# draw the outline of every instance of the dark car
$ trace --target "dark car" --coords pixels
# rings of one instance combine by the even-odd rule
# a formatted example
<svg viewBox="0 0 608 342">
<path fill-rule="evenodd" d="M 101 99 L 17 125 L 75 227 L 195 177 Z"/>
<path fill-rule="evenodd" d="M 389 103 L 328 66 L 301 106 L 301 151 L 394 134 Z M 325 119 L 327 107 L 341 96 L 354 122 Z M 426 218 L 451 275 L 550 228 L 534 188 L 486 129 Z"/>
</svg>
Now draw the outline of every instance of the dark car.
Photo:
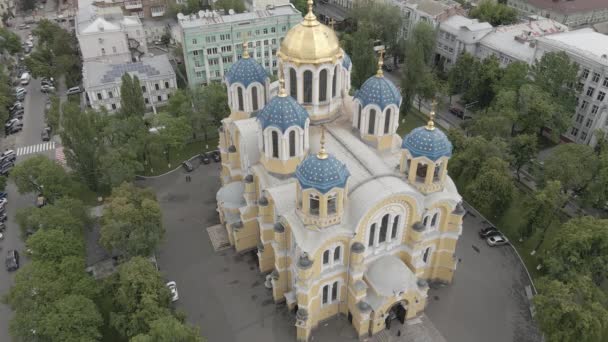
<svg viewBox="0 0 608 342">
<path fill-rule="evenodd" d="M 487 238 L 491 236 L 500 234 L 500 232 L 494 227 L 485 227 L 487 228 L 482 228 L 478 233 L 481 239 L 482 238 Z"/>
<path fill-rule="evenodd" d="M 23 128 L 23 123 L 17 123 L 19 124 L 15 124 L 5 130 L 5 132 L 7 135 L 14 134 L 21 131 Z"/>
<path fill-rule="evenodd" d="M 220 152 L 216 150 L 216 151 L 211 152 L 211 157 L 215 163 L 220 162 L 221 162 L 221 156 Z"/>
<path fill-rule="evenodd" d="M 194 169 L 193 165 L 188 161 L 184 161 L 182 164 L 182 167 L 188 172 L 192 172 Z"/>
<path fill-rule="evenodd" d="M 6 229 L 6 224 L 4 222 L 0 222 L 0 232 L 4 232 Z"/>
<path fill-rule="evenodd" d="M 7 214 L 6 213 L 2 213 L 1 215 L 0 213 L 0 222 L 6 222 L 8 218 Z"/>
<path fill-rule="evenodd" d="M 449 112 L 455 115 L 460 118 L 462 118 L 464 115 L 464 110 L 460 108 L 456 107 L 450 107 Z"/>
<path fill-rule="evenodd" d="M 4 165 L 0 166 L 0 175 L 5 176 L 7 176 L 10 172 L 14 166 L 14 163 L 11 162 Z"/>
<path fill-rule="evenodd" d="M 7 198 L 8 196 L 7 192 L 0 192 L 0 199 Z"/>
<path fill-rule="evenodd" d="M 200 161 L 204 164 L 209 164 L 211 160 L 210 160 L 209 156 L 205 153 L 203 153 L 199 155 Z"/>
<path fill-rule="evenodd" d="M 42 141 L 49 141 L 50 139 L 50 130 L 47 128 L 45 128 L 41 133 L 41 137 Z"/>
<path fill-rule="evenodd" d="M 9 250 L 7 254 L 6 260 L 5 264 L 6 264 L 7 271 L 14 271 L 18 269 L 19 267 L 19 255 L 17 251 L 15 250 Z"/>
<path fill-rule="evenodd" d="M 16 154 L 14 150 L 7 149 L 1 154 L 0 155 L 0 161 L 8 160 L 13 161 L 17 160 L 16 159 Z"/>
</svg>

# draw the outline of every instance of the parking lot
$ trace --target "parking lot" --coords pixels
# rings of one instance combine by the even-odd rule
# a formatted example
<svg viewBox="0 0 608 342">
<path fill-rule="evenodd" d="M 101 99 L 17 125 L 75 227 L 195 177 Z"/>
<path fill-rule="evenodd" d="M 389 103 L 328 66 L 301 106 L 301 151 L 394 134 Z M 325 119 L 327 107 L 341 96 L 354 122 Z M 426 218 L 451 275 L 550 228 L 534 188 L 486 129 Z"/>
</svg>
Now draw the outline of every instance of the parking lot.
<svg viewBox="0 0 608 342">
<path fill-rule="evenodd" d="M 176 307 L 186 312 L 189 322 L 199 327 L 202 335 L 210 341 L 291 341 L 295 339 L 294 317 L 283 307 L 275 305 L 271 298 L 271 292 L 263 286 L 263 278 L 257 271 L 255 260 L 251 254 L 239 255 L 230 249 L 215 253 L 205 229 L 218 223 L 215 194 L 219 186 L 219 164 L 201 165 L 194 161 L 195 169 L 191 174 L 191 182 L 186 182 L 186 173 L 181 169 L 167 175 L 141 182 L 154 188 L 161 204 L 166 232 L 165 240 L 158 254 L 160 268 L 167 279 L 176 281 L 181 295 Z M 480 218 L 468 214 L 465 219 L 465 228 L 456 251 L 460 260 L 453 285 L 431 290 L 426 314 L 445 338 L 451 342 L 535 342 L 541 339 L 531 319 L 524 288 L 528 283 L 527 277 L 510 246 L 490 248 L 477 235 L 477 230 L 484 226 Z M 353 341 L 351 327 L 336 319 L 313 333 L 313 341 Z"/>
</svg>

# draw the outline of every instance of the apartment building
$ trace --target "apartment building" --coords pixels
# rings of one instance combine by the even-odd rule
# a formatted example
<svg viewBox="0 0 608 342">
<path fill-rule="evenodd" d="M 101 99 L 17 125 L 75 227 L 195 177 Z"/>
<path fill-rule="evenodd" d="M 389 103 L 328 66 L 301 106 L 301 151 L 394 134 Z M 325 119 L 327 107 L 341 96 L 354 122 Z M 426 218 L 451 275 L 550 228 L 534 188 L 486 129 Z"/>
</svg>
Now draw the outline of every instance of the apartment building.
<svg viewBox="0 0 608 342">
<path fill-rule="evenodd" d="M 564 135 L 564 137 L 574 142 L 594 146 L 597 142 L 597 138 L 594 133 L 599 129 L 606 131 L 608 127 L 608 48 L 608 36 L 597 32 L 590 28 L 585 28 L 569 32 L 538 38 L 535 58 L 540 59 L 546 52 L 561 51 L 566 52 L 572 61 L 576 62 L 579 66 L 580 78 L 577 87 L 579 94 L 577 98 L 577 108 L 572 117 L 572 125 Z"/>
<path fill-rule="evenodd" d="M 472 55 L 476 55 L 478 43 L 489 33 L 494 29 L 488 22 L 480 22 L 476 19 L 471 19 L 458 15 L 454 15 L 442 22 L 439 27 L 436 39 L 436 44 L 435 64 L 446 68 L 450 68 L 456 62 L 460 55 L 466 52 Z"/>
<path fill-rule="evenodd" d="M 139 78 L 147 108 L 156 112 L 157 107 L 165 105 L 171 95 L 177 88 L 176 75 L 166 54 L 152 57 L 146 57 L 137 62 L 117 63 L 111 64 L 94 61 L 85 62 L 83 66 L 83 83 L 88 105 L 96 110 L 104 109 L 111 113 L 120 109 L 120 95 L 121 79 L 124 74 L 128 73 Z"/>
<path fill-rule="evenodd" d="M 252 12 L 222 15 L 216 12 L 206 11 L 201 11 L 197 14 L 188 15 L 178 14 L 178 21 L 187 75 L 190 86 L 204 85 L 214 81 L 221 81 L 233 63 L 241 58 L 243 41 L 247 40 L 251 57 L 256 59 L 269 73 L 276 74 L 278 68 L 276 54 L 280 44 L 290 28 L 298 24 L 302 19 L 302 14 L 290 5 L 276 6 Z"/>
<path fill-rule="evenodd" d="M 440 23 L 455 15 L 465 16 L 466 12 L 458 2 L 451 0 L 391 0 L 387 3 L 391 3 L 400 8 L 404 19 L 401 31 L 402 36 L 406 39 L 408 38 L 410 32 L 413 30 L 417 23 L 422 21 L 431 24 L 434 28 L 438 27 Z"/>
<path fill-rule="evenodd" d="M 125 0 L 122 6 L 125 11 L 128 15 L 138 16 L 140 18 L 159 18 L 164 17 L 167 12 L 169 4 L 168 0 Z"/>
<path fill-rule="evenodd" d="M 538 15 L 555 20 L 571 28 L 575 28 L 602 22 L 608 21 L 608 1 L 604 0 L 507 0 L 507 5 L 516 9 L 522 17 L 530 15 Z"/>
</svg>

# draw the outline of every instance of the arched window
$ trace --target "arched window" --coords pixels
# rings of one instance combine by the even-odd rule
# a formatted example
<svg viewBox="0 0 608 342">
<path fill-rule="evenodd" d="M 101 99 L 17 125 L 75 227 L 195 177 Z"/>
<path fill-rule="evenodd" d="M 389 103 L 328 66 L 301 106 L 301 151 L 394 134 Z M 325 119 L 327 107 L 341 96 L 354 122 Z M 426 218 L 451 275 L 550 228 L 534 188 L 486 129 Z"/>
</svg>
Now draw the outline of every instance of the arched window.
<svg viewBox="0 0 608 342">
<path fill-rule="evenodd" d="M 379 235 L 379 243 L 382 243 L 386 241 L 388 226 L 389 218 L 389 214 L 385 214 L 382 219 L 381 222 L 380 230 Z"/>
<path fill-rule="evenodd" d="M 439 213 L 435 213 L 432 218 L 431 221 L 431 227 L 435 228 L 437 224 L 438 214 Z"/>
<path fill-rule="evenodd" d="M 336 96 L 337 81 L 337 77 L 339 70 L 338 66 L 336 66 L 334 72 L 332 82 L 332 98 Z"/>
<path fill-rule="evenodd" d="M 277 158 L 279 157 L 278 132 L 274 131 L 273 130 L 271 134 L 272 146 L 272 157 Z"/>
<path fill-rule="evenodd" d="M 422 258 L 424 263 L 427 263 L 429 256 L 431 248 L 432 247 L 428 247 L 424 252 L 423 256 Z"/>
<path fill-rule="evenodd" d="M 391 110 L 389 107 L 386 111 L 384 125 L 384 134 L 388 134 L 389 132 L 391 120 Z"/>
<path fill-rule="evenodd" d="M 374 134 L 375 128 L 376 110 L 374 109 L 370 109 L 368 121 L 368 134 Z"/>
<path fill-rule="evenodd" d="M 341 253 L 341 247 L 339 246 L 337 246 L 334 251 L 333 259 L 335 261 L 333 262 L 341 260 L 340 259 Z"/>
<path fill-rule="evenodd" d="M 395 239 L 397 235 L 397 231 L 399 224 L 400 216 L 398 215 L 394 218 L 391 233 L 391 239 Z"/>
<path fill-rule="evenodd" d="M 331 215 L 336 213 L 337 211 L 337 196 L 334 192 L 333 194 L 328 195 L 327 205 L 327 209 L 328 215 Z"/>
<path fill-rule="evenodd" d="M 374 245 L 375 233 L 376 227 L 376 223 L 375 223 L 371 225 L 370 230 L 368 244 L 368 246 L 372 246 Z"/>
<path fill-rule="evenodd" d="M 423 164 L 418 164 L 417 171 L 417 177 L 425 178 L 427 173 L 427 165 Z"/>
<path fill-rule="evenodd" d="M 257 87 L 255 86 L 253 86 L 251 90 L 252 102 L 252 107 L 253 111 L 257 111 L 258 109 L 258 94 Z"/>
<path fill-rule="evenodd" d="M 243 91 L 241 87 L 237 87 L 237 91 L 238 105 L 238 109 L 239 111 L 243 111 L 244 110 L 243 103 Z"/>
<path fill-rule="evenodd" d="M 331 301 L 333 302 L 337 300 L 338 294 L 338 281 L 334 282 L 332 288 Z"/>
<path fill-rule="evenodd" d="M 322 304 L 326 304 L 328 303 L 329 285 L 325 285 L 322 290 Z"/>
<path fill-rule="evenodd" d="M 326 101 L 327 99 L 327 88 L 328 84 L 327 79 L 327 71 L 328 70 L 324 69 L 320 71 L 319 80 L 319 85 L 318 83 L 319 91 L 319 101 Z"/>
<path fill-rule="evenodd" d="M 308 104 L 312 103 L 313 74 L 312 71 L 308 70 L 304 72 L 303 77 L 303 83 L 304 81 L 303 89 L 304 95 L 303 102 Z"/>
<path fill-rule="evenodd" d="M 319 198 L 317 195 L 311 194 L 310 197 L 309 205 L 310 207 L 310 214 L 315 215 L 319 215 Z"/>
<path fill-rule="evenodd" d="M 423 225 L 426 226 L 427 226 L 429 218 L 428 214 L 427 216 L 424 217 L 423 221 Z"/>
<path fill-rule="evenodd" d="M 323 265 L 325 265 L 329 264 L 330 252 L 330 250 L 326 250 L 325 252 L 324 250 L 323 257 Z"/>
<path fill-rule="evenodd" d="M 289 134 L 289 155 L 290 157 L 294 157 L 296 154 L 296 134 L 295 130 L 291 130 Z"/>
<path fill-rule="evenodd" d="M 356 128 L 357 127 L 359 130 L 361 127 L 361 118 L 362 110 L 362 106 L 360 103 L 358 106 L 357 124 Z"/>
<path fill-rule="evenodd" d="M 296 71 L 293 67 L 292 69 L 291 67 L 289 77 L 291 78 L 289 79 L 290 85 L 290 94 L 293 98 L 297 99 L 297 84 L 298 80 L 297 79 Z"/>
<path fill-rule="evenodd" d="M 441 164 L 436 164 L 435 167 L 433 177 L 433 181 L 435 182 L 439 181 L 441 168 Z"/>
</svg>

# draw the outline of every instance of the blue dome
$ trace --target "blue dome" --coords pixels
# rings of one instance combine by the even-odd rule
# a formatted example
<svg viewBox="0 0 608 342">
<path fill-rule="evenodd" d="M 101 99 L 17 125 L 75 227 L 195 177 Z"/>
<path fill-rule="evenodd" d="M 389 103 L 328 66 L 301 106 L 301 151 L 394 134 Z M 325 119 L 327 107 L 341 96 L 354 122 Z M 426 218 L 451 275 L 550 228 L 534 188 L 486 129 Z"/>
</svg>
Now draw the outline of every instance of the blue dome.
<svg viewBox="0 0 608 342">
<path fill-rule="evenodd" d="M 258 82 L 264 85 L 268 75 L 264 68 L 252 58 L 242 58 L 234 63 L 226 74 L 225 76 L 226 80 L 229 84 L 238 83 L 244 84 L 242 86 L 248 87 L 251 83 Z"/>
<path fill-rule="evenodd" d="M 314 188 L 324 194 L 335 187 L 344 188 L 350 174 L 346 166 L 332 155 L 330 155 L 325 159 L 321 159 L 316 155 L 311 155 L 309 154 L 298 166 L 296 170 L 296 177 L 298 180 L 302 189 Z"/>
<path fill-rule="evenodd" d="M 279 128 L 283 132 L 290 127 L 296 125 L 304 129 L 306 121 L 309 117 L 308 113 L 295 99 L 290 96 L 276 96 L 269 101 L 269 103 L 258 113 L 257 117 L 263 129 L 272 126 Z"/>
<path fill-rule="evenodd" d="M 349 69 L 352 63 L 350 58 L 348 54 L 344 53 L 342 64 L 343 67 L 347 69 Z"/>
<path fill-rule="evenodd" d="M 379 106 L 383 110 L 389 105 L 393 104 L 399 106 L 401 100 L 401 96 L 399 91 L 391 81 L 384 77 L 372 76 L 362 85 L 355 95 L 355 98 L 359 100 L 364 108 L 369 104 L 374 104 Z"/>
<path fill-rule="evenodd" d="M 452 144 L 444 133 L 436 127 L 431 130 L 424 126 L 413 130 L 403 138 L 402 148 L 407 149 L 413 157 L 417 157 L 424 156 L 434 161 L 442 157 L 450 157 L 452 154 Z"/>
</svg>

